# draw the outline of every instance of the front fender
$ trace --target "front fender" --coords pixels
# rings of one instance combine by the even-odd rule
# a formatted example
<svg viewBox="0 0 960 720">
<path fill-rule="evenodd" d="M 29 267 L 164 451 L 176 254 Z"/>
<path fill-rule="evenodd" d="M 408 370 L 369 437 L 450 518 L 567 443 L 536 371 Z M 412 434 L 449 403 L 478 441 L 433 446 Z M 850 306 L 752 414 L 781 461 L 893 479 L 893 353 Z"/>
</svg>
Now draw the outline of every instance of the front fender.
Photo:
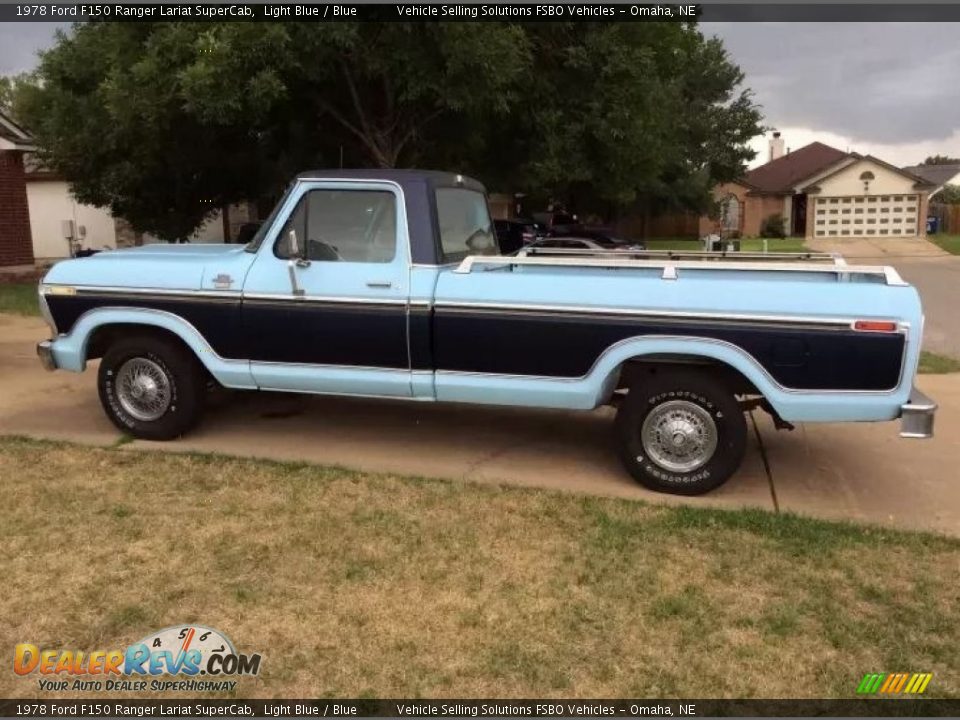
<svg viewBox="0 0 960 720">
<path fill-rule="evenodd" d="M 81 373 L 85 369 L 90 338 L 98 328 L 116 324 L 137 325 L 160 328 L 176 335 L 189 347 L 214 378 L 224 386 L 234 388 L 255 389 L 256 385 L 251 375 L 248 361 L 226 359 L 217 355 L 195 327 L 178 315 L 160 310 L 141 308 L 113 307 L 102 307 L 88 312 L 81 316 L 74 325 L 69 334 L 58 337 L 52 342 L 52 351 L 58 368 Z"/>
</svg>

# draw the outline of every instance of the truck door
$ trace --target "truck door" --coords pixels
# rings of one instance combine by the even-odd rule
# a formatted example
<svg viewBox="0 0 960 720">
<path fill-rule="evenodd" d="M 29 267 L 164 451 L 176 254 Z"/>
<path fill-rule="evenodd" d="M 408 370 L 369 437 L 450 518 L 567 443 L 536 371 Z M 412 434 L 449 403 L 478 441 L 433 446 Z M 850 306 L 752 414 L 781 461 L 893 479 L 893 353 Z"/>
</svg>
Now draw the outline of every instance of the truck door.
<svg viewBox="0 0 960 720">
<path fill-rule="evenodd" d="M 389 396 L 411 396 L 407 327 L 409 264 L 407 226 L 402 191 L 394 183 L 333 180 L 300 183 L 291 193 L 267 234 L 243 286 L 242 322 L 252 375 L 262 389 Z"/>
</svg>

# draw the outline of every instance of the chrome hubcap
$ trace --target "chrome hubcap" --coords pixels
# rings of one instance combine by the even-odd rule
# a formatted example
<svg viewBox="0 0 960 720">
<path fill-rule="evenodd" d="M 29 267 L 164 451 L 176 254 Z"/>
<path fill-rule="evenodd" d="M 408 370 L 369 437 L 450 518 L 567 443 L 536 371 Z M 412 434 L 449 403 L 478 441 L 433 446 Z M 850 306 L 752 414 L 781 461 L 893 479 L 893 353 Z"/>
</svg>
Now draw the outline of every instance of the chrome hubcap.
<svg viewBox="0 0 960 720">
<path fill-rule="evenodd" d="M 172 395 L 170 380 L 159 364 L 146 358 L 131 358 L 121 366 L 116 377 L 116 390 L 117 398 L 124 410 L 135 419 L 146 422 L 157 420 L 166 412 L 170 404 Z"/>
<path fill-rule="evenodd" d="M 718 438 L 716 424 L 708 411 L 697 404 L 684 400 L 673 400 L 657 405 L 646 417 L 641 428 L 641 440 L 643 448 L 650 460 L 665 470 L 684 473 L 694 471 L 708 462 L 716 450 Z"/>
</svg>

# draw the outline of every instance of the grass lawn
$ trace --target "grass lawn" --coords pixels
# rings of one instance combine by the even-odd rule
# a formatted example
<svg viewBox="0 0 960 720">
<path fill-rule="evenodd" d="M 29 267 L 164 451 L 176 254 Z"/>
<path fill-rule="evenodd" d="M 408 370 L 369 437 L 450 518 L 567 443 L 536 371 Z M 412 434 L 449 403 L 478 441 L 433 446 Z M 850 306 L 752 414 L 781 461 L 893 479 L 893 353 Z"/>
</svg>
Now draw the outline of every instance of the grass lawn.
<svg viewBox="0 0 960 720">
<path fill-rule="evenodd" d="M 37 283 L 0 283 L 0 313 L 9 313 L 21 315 L 39 315 L 37 288 Z"/>
<path fill-rule="evenodd" d="M 649 250 L 674 250 L 701 251 L 702 247 L 699 241 L 685 238 L 660 238 L 645 241 Z M 769 252 L 806 252 L 810 251 L 804 244 L 803 238 L 787 238 L 783 239 L 767 239 Z M 741 240 L 741 251 L 763 252 L 763 239 L 757 238 L 746 238 Z"/>
<path fill-rule="evenodd" d="M 240 679 L 236 693 L 244 697 L 663 697 L 851 697 L 865 672 L 933 672 L 926 697 L 960 695 L 960 607 L 956 585 L 960 540 L 812 520 L 757 511 L 712 511 L 512 488 L 501 488 L 215 456 L 167 454 L 0 438 L 0 540 L 5 548 L 0 567 L 8 592 L 0 594 L 0 622 L 7 647 L 17 642 L 86 650 L 121 648 L 155 629 L 191 621 L 225 631 L 241 652 L 263 653 L 261 677 Z M 36 697 L 38 679 L 0 672 L 0 697 Z"/>
<path fill-rule="evenodd" d="M 951 235 L 936 234 L 927 236 L 929 240 L 948 252 L 955 255 L 960 255 L 960 235 Z"/>
<path fill-rule="evenodd" d="M 922 351 L 918 369 L 918 373 L 937 374 L 942 374 L 960 372 L 960 361 L 951 357 L 937 354 L 932 352 Z"/>
</svg>

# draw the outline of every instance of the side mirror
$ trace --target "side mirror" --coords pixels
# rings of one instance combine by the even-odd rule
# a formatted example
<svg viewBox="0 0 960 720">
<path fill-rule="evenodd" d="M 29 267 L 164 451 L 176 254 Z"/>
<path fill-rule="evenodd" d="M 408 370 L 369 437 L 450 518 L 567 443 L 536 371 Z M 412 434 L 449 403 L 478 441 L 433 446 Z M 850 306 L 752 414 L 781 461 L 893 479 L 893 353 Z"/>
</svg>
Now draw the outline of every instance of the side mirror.
<svg viewBox="0 0 960 720">
<path fill-rule="evenodd" d="M 290 255 L 294 258 L 300 258 L 302 254 L 300 249 L 297 235 L 295 230 L 291 229 L 288 234 L 288 240 Z"/>
</svg>

